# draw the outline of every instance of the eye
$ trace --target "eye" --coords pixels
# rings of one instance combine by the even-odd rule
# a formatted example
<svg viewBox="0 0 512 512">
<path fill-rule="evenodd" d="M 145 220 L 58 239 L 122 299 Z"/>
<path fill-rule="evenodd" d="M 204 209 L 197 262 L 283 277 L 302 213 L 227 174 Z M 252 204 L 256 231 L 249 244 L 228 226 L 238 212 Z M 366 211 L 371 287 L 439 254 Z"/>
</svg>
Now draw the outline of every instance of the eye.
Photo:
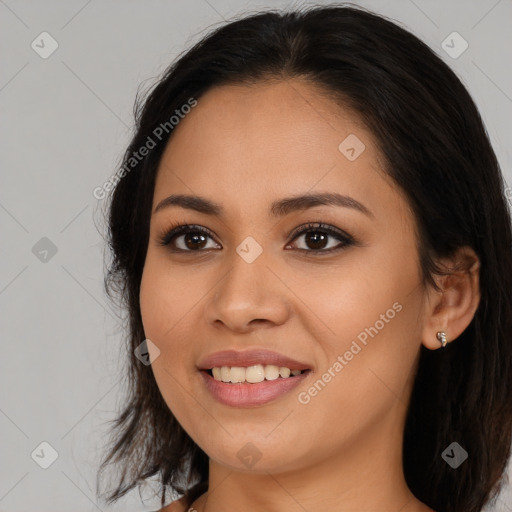
<svg viewBox="0 0 512 512">
<path fill-rule="evenodd" d="M 320 223 L 312 223 L 297 228 L 291 235 L 293 241 L 303 236 L 306 248 L 300 247 L 297 249 L 304 252 L 317 253 L 327 253 L 339 250 L 355 244 L 354 238 L 338 228 Z M 212 245 L 208 246 L 208 238 L 213 239 L 213 235 L 208 229 L 195 225 L 185 225 L 180 225 L 171 226 L 158 240 L 159 245 L 164 246 L 171 246 L 171 250 L 178 252 L 201 252 L 208 249 L 217 249 L 221 247 L 215 241 Z M 329 247 L 329 237 L 338 240 L 338 244 Z M 289 243 L 286 248 L 290 247 Z"/>
<path fill-rule="evenodd" d="M 207 238 L 212 238 L 211 232 L 205 228 L 193 225 L 179 225 L 170 228 L 164 235 L 160 237 L 158 243 L 163 246 L 171 246 L 173 251 L 180 252 L 197 252 L 202 249 L 211 249 L 216 247 L 207 247 Z"/>
<path fill-rule="evenodd" d="M 355 241 L 353 237 L 338 228 L 320 223 L 310 223 L 295 230 L 292 234 L 294 240 L 302 238 L 306 247 L 299 247 L 299 250 L 308 252 L 327 253 L 340 250 L 348 246 L 354 245 Z M 337 239 L 340 243 L 329 246 L 329 238 Z"/>
</svg>

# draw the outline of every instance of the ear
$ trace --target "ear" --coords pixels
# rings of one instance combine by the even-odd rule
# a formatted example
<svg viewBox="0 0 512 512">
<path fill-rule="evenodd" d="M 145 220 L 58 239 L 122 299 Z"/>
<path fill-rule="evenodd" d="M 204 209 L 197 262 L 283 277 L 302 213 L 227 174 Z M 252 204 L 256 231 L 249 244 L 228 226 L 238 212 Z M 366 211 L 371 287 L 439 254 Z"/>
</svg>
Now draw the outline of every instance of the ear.
<svg viewBox="0 0 512 512">
<path fill-rule="evenodd" d="M 479 273 L 480 269 L 480 261 L 474 250 L 469 247 L 460 247 L 452 257 L 440 259 L 438 263 L 442 269 L 446 271 L 447 275 L 433 276 L 440 289 L 439 292 L 432 287 L 430 287 L 427 297 L 424 322 L 422 334 L 422 342 L 425 347 L 432 350 L 438 349 L 442 346 L 437 337 L 437 332 L 444 331 L 448 342 L 455 340 L 468 326 L 473 318 L 480 301 Z"/>
</svg>

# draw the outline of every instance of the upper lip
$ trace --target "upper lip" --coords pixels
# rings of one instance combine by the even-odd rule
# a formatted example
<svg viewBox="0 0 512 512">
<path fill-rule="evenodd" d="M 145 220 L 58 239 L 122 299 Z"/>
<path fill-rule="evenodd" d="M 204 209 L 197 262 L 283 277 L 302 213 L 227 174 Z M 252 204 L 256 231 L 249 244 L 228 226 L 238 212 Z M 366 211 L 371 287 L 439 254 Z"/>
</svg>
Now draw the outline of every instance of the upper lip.
<svg viewBox="0 0 512 512">
<path fill-rule="evenodd" d="M 214 353 L 202 359 L 197 365 L 200 370 L 209 370 L 216 367 L 228 366 L 232 367 L 236 366 L 241 367 L 246 367 L 260 364 L 264 366 L 267 365 L 275 365 L 281 367 L 286 367 L 292 370 L 301 370 L 312 369 L 309 365 L 275 352 L 264 349 L 253 349 L 244 351 L 227 350 Z"/>
</svg>

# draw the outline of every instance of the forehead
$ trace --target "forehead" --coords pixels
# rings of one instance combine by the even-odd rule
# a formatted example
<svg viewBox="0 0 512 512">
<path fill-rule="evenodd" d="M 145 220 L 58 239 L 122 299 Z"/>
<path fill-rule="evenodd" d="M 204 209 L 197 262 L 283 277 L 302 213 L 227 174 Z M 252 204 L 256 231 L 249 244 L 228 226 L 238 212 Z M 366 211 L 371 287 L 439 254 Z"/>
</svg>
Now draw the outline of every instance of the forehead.
<svg viewBox="0 0 512 512">
<path fill-rule="evenodd" d="M 339 144 L 350 134 L 356 135 L 365 143 L 367 160 L 377 157 L 373 136 L 356 114 L 346 107 L 339 106 L 319 87 L 299 79 L 280 81 L 260 82 L 250 85 L 225 85 L 212 88 L 199 98 L 198 105 L 180 123 L 174 131 L 168 145 L 170 149 L 186 141 L 195 143 L 194 149 L 204 156 L 203 148 L 207 148 L 213 140 L 224 152 L 230 150 L 234 154 L 252 151 L 254 158 L 258 155 L 271 156 L 276 159 L 285 151 L 294 155 L 311 157 L 322 152 L 328 156 L 339 157 Z"/>
<path fill-rule="evenodd" d="M 378 193 L 389 203 L 393 195 L 401 195 L 382 168 L 382 156 L 379 152 L 373 135 L 364 125 L 355 113 L 337 104 L 326 96 L 321 89 L 307 82 L 295 80 L 263 82 L 251 85 L 226 85 L 212 88 L 199 98 L 197 106 L 181 120 L 173 132 L 160 163 L 155 190 L 155 203 L 170 193 L 200 194 L 231 202 L 238 210 L 241 205 L 262 201 L 269 202 L 272 198 L 314 190 L 331 191 L 363 197 L 371 197 Z"/>
</svg>

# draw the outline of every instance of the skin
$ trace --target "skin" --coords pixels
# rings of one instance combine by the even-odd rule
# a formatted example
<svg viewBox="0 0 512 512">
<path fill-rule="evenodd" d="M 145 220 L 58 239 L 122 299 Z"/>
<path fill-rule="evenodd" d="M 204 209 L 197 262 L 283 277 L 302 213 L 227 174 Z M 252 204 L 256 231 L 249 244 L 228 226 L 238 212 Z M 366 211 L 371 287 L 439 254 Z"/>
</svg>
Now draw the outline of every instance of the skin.
<svg viewBox="0 0 512 512">
<path fill-rule="evenodd" d="M 153 373 L 167 405 L 190 436 L 210 456 L 210 491 L 191 504 L 181 500 L 162 510 L 193 510 L 212 512 L 224 510 L 269 511 L 349 511 L 412 512 L 432 510 L 413 496 L 405 482 L 402 467 L 403 427 L 421 345 L 438 350 L 437 331 L 444 330 L 451 342 L 469 325 L 478 304 L 478 258 L 466 247 L 445 264 L 463 263 L 467 269 L 439 279 L 440 293 L 422 285 L 414 219 L 405 197 L 382 170 L 382 160 L 373 137 L 353 113 L 336 105 L 310 83 L 294 79 L 243 85 L 222 86 L 209 90 L 175 129 L 162 158 L 155 186 L 153 208 L 171 194 L 196 194 L 221 204 L 225 211 L 222 218 L 174 206 L 162 209 L 151 216 L 150 238 L 140 291 L 141 314 L 146 335 L 161 351 L 152 364 Z M 226 349 L 248 349 L 265 347 L 309 364 L 314 369 L 299 387 L 269 403 L 251 408 L 230 407 L 217 402 L 208 392 L 196 367 L 201 357 Z M 334 191 L 352 197 L 364 205 L 372 215 L 347 207 L 323 205 L 273 219 L 269 214 L 270 202 L 293 195 Z M 402 308 L 307 405 L 298 402 L 298 394 L 309 389 L 349 348 L 360 332 L 375 324 L 397 302 Z M 303 235 L 291 239 L 292 230 L 309 222 L 321 222 L 348 232 L 358 243 L 321 255 L 320 249 L 339 246 L 339 240 L 330 235 L 319 249 Z M 198 225 L 213 231 L 205 245 L 185 245 L 185 236 L 176 236 L 174 245 L 190 252 L 181 254 L 157 243 L 173 222 Z M 337 147 L 351 133 L 365 143 L 365 150 L 352 162 Z M 264 250 L 254 262 L 248 263 L 234 250 L 250 235 Z M 249 470 L 236 455 L 250 440 L 261 453 L 261 459 Z"/>
</svg>

